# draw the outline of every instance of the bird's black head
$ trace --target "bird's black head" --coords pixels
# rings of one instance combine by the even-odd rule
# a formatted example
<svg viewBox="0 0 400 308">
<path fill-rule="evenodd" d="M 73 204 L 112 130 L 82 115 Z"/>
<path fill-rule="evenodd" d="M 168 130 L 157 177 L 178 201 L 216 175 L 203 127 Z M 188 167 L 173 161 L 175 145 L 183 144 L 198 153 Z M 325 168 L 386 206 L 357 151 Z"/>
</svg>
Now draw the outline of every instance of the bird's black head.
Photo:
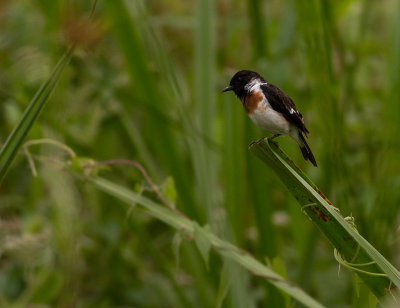
<svg viewBox="0 0 400 308">
<path fill-rule="evenodd" d="M 245 97 L 248 93 L 248 89 L 246 89 L 246 85 L 250 84 L 253 80 L 258 80 L 261 82 L 265 82 L 265 80 L 257 73 L 253 71 L 247 70 L 243 70 L 238 72 L 232 77 L 229 86 L 222 90 L 222 92 L 232 91 L 241 99 Z"/>
</svg>

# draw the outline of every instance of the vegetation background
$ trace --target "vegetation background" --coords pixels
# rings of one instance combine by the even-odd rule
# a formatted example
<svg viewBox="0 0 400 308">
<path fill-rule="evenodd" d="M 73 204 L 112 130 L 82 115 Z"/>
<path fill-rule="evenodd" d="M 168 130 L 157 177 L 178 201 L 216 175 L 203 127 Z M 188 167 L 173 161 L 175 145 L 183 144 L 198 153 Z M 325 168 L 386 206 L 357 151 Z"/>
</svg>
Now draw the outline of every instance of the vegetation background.
<svg viewBox="0 0 400 308">
<path fill-rule="evenodd" d="M 309 142 L 319 165 L 318 169 L 303 160 L 297 146 L 285 137 L 278 138 L 279 144 L 308 174 L 344 215 L 353 216 L 359 232 L 395 265 L 399 266 L 400 138 L 400 2 L 393 0 L 336 1 L 318 0 L 179 1 L 175 0 L 142 1 L 100 0 L 92 21 L 88 21 L 93 1 L 1 0 L 0 8 L 0 143 L 4 142 L 34 94 L 71 42 L 80 43 L 53 94 L 27 139 L 52 138 L 71 147 L 79 156 L 101 161 L 129 159 L 140 163 L 172 203 L 187 216 L 265 262 L 282 275 L 295 282 L 320 302 L 330 307 L 366 307 L 371 298 L 367 289 L 334 259 L 332 247 L 300 210 L 296 202 L 272 172 L 247 150 L 247 144 L 266 135 L 254 127 L 233 94 L 219 93 L 239 69 L 254 69 L 291 96 L 304 116 L 310 132 Z M 228 282 L 224 283 L 222 274 L 228 268 L 214 252 L 207 267 L 191 239 L 184 239 L 180 245 L 174 230 L 146 214 L 140 207 L 129 207 L 97 190 L 54 163 L 62 154 L 47 146 L 34 149 L 38 177 L 33 176 L 25 155 L 21 152 L 0 188 L 0 307 L 215 307 L 226 294 L 223 307 L 282 307 L 291 305 L 290 298 L 261 279 L 235 267 Z M 132 167 L 113 166 L 99 171 L 102 176 L 155 198 L 142 174 Z"/>
</svg>

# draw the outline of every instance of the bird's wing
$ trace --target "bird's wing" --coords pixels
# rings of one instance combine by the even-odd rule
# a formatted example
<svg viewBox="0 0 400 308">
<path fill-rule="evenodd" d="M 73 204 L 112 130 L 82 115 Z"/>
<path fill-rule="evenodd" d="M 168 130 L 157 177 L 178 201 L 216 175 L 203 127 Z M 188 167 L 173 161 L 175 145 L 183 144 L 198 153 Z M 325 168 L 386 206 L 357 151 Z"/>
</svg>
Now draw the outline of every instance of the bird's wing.
<svg viewBox="0 0 400 308">
<path fill-rule="evenodd" d="M 299 111 L 297 110 L 295 105 L 291 98 L 280 89 L 272 84 L 261 84 L 261 88 L 265 97 L 266 97 L 269 103 L 274 110 L 281 113 L 289 122 L 293 124 L 300 129 L 300 131 L 307 134 L 308 131 L 304 124 L 303 117 Z"/>
</svg>

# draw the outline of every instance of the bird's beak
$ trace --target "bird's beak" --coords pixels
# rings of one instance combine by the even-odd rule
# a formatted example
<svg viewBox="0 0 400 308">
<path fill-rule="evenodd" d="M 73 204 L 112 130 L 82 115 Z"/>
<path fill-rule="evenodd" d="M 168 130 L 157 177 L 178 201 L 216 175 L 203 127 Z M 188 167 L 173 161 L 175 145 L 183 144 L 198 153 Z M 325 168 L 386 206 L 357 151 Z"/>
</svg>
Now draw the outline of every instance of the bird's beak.
<svg viewBox="0 0 400 308">
<path fill-rule="evenodd" d="M 225 92 L 233 90 L 233 87 L 231 86 L 229 86 L 225 88 L 221 91 L 224 92 Z"/>
</svg>

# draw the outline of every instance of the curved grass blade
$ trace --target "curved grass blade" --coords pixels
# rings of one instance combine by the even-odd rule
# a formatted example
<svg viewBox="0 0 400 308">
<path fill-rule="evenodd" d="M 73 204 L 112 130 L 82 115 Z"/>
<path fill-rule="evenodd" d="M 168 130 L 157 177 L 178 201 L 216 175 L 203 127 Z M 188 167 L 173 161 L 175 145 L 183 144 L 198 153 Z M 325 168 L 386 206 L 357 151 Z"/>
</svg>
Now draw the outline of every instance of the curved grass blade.
<svg viewBox="0 0 400 308">
<path fill-rule="evenodd" d="M 141 195 L 135 193 L 121 186 L 102 178 L 89 178 L 89 181 L 102 191 L 130 204 L 139 204 L 152 216 L 160 220 L 181 232 L 183 231 L 187 232 L 192 236 L 196 236 L 194 231 L 201 232 L 203 237 L 207 238 L 213 247 L 220 255 L 233 261 L 257 276 L 263 277 L 269 282 L 299 301 L 308 307 L 324 307 L 300 288 L 292 282 L 285 279 L 244 251 L 226 241 L 219 238 L 206 228 L 200 227 L 196 222 L 189 219 L 174 212 L 170 209 L 155 202 Z"/>
<path fill-rule="evenodd" d="M 0 151 L 0 185 L 4 178 L 15 157 L 15 156 L 28 132 L 39 115 L 60 77 L 62 72 L 69 61 L 73 50 L 71 47 L 62 57 L 58 62 L 48 79 L 41 86 L 25 110 L 21 120 L 11 133 Z"/>
<path fill-rule="evenodd" d="M 400 288 L 400 274 L 396 268 L 389 262 L 365 239 L 358 233 L 354 226 L 342 217 L 340 213 L 315 185 L 273 141 L 261 140 L 250 145 L 250 151 L 262 160 L 266 164 L 273 169 L 302 207 L 302 209 L 325 235 L 337 250 L 347 263 L 349 268 L 353 267 L 358 268 L 357 274 L 378 298 L 386 294 L 391 283 Z"/>
</svg>

